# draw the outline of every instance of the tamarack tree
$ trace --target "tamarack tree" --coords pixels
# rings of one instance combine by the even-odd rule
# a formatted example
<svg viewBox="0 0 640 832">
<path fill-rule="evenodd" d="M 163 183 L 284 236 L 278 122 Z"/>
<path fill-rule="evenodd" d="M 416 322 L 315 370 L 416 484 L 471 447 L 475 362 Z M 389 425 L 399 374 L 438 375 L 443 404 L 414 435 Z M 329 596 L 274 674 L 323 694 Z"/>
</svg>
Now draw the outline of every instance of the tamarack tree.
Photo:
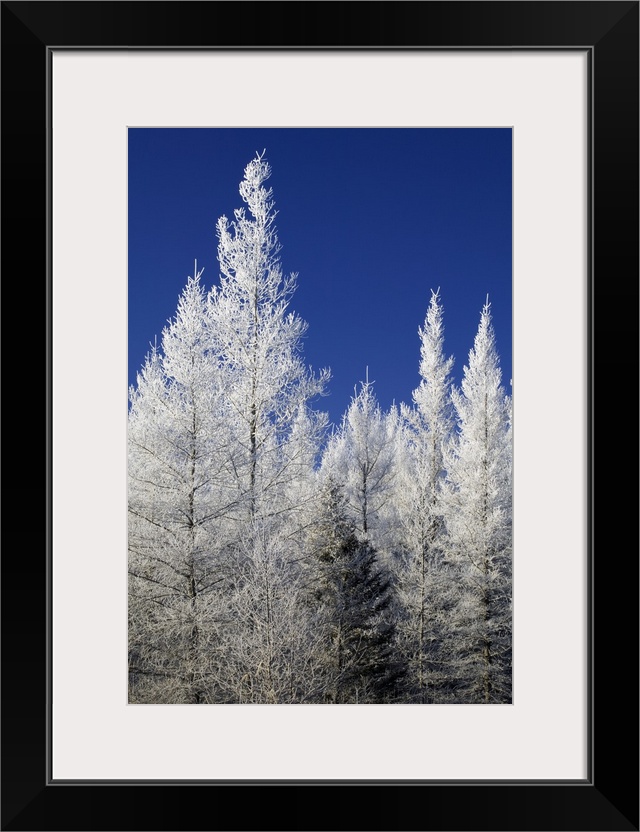
<svg viewBox="0 0 640 832">
<path fill-rule="evenodd" d="M 280 246 L 275 225 L 276 213 L 271 189 L 264 185 L 271 175 L 271 167 L 261 153 L 247 165 L 239 192 L 246 206 L 235 210 L 232 222 L 222 215 L 217 224 L 220 283 L 211 290 L 210 304 L 215 350 L 220 369 L 228 380 L 225 404 L 228 422 L 233 435 L 234 463 L 229 472 L 241 508 L 237 518 L 250 521 L 294 508 L 289 492 L 289 503 L 283 502 L 285 494 L 284 484 L 294 476 L 299 465 L 304 463 L 304 442 L 290 446 L 294 425 L 300 426 L 304 415 L 309 433 L 306 442 L 320 440 L 327 418 L 309 408 L 309 402 L 322 393 L 329 378 L 327 370 L 316 376 L 301 362 L 302 340 L 308 326 L 300 317 L 287 310 L 298 279 L 295 274 L 284 276 L 280 259 Z"/>
<path fill-rule="evenodd" d="M 488 298 L 481 312 L 479 327 L 464 370 L 461 388 L 454 390 L 453 399 L 458 425 L 457 437 L 449 449 L 446 504 L 446 519 L 448 538 L 448 558 L 458 582 L 458 598 L 448 626 L 448 645 L 457 700 L 488 703 L 511 701 L 511 560 L 512 556 L 510 399 L 505 394 L 501 381 L 501 373 Z"/>
<path fill-rule="evenodd" d="M 218 593 L 224 569 L 214 544 L 216 525 L 229 507 L 224 483 L 227 437 L 219 406 L 223 396 L 215 363 L 210 360 L 206 316 L 206 300 L 199 273 L 194 273 L 179 298 L 176 316 L 163 330 L 161 349 L 152 349 L 130 395 L 128 435 L 129 567 L 129 640 L 132 701 L 185 702 L 208 702 L 216 651 L 214 643 L 219 613 Z"/>
<path fill-rule="evenodd" d="M 395 408 L 387 413 L 383 412 L 377 400 L 367 373 L 367 379 L 355 393 L 339 428 L 328 441 L 322 460 L 322 471 L 325 476 L 330 476 L 343 486 L 347 512 L 360 536 L 369 540 L 378 550 L 386 555 L 391 547 L 395 517 L 394 488 L 397 474 L 399 426 L 398 414 Z"/>
<path fill-rule="evenodd" d="M 420 384 L 413 392 L 413 407 L 403 406 L 401 411 L 404 425 L 405 453 L 404 464 L 400 466 L 399 486 L 397 494 L 403 552 L 399 574 L 399 590 L 403 611 L 399 624 L 399 643 L 408 663 L 407 692 L 414 701 L 425 702 L 440 699 L 449 672 L 447 656 L 443 654 L 443 630 L 446 624 L 450 576 L 443 559 L 447 544 L 443 502 L 443 487 L 446 474 L 444 452 L 453 430 L 453 408 L 451 399 L 453 358 L 444 356 L 443 308 L 438 290 L 432 293 L 424 324 L 418 331 L 420 338 Z"/>
</svg>

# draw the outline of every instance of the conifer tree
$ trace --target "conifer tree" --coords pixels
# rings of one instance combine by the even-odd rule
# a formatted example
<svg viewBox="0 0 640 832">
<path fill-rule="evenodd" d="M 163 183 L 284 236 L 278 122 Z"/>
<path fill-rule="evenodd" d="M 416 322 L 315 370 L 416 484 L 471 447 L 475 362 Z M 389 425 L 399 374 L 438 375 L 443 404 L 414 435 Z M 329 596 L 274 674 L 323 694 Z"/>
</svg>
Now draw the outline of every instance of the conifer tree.
<svg viewBox="0 0 640 832">
<path fill-rule="evenodd" d="M 228 437 L 227 485 L 233 498 L 234 509 L 226 514 L 224 526 L 229 561 L 233 566 L 227 595 L 234 625 L 228 630 L 228 667 L 236 667 L 236 677 L 246 682 L 236 687 L 239 701 L 274 702 L 299 695 L 299 684 L 292 682 L 303 651 L 299 643 L 301 628 L 297 606 L 290 602 L 296 591 L 302 555 L 301 545 L 311 493 L 309 482 L 326 424 L 326 417 L 312 408 L 313 399 L 322 394 L 330 373 L 323 371 L 316 375 L 302 362 L 302 340 L 308 325 L 288 308 L 296 286 L 296 274 L 283 275 L 272 190 L 266 184 L 273 171 L 261 153 L 246 166 L 239 190 L 245 206 L 234 211 L 232 222 L 223 215 L 217 223 L 219 282 L 210 292 L 208 309 L 216 367 L 225 381 L 223 406 Z"/>
<path fill-rule="evenodd" d="M 402 406 L 406 445 L 404 463 L 399 469 L 397 497 L 404 557 L 398 571 L 403 613 L 399 626 L 400 646 L 406 656 L 410 670 L 407 681 L 409 695 L 418 702 L 435 701 L 441 696 L 448 672 L 447 657 L 443 653 L 443 629 L 446 624 L 447 585 L 449 578 L 442 558 L 447 545 L 442 499 L 445 473 L 444 450 L 453 429 L 453 410 L 451 399 L 453 358 L 444 356 L 443 310 L 438 291 L 432 293 L 424 324 L 418 331 L 420 338 L 420 384 L 413 392 L 413 407 Z"/>
<path fill-rule="evenodd" d="M 220 283 L 210 294 L 210 312 L 218 364 L 228 381 L 226 402 L 227 420 L 233 435 L 234 461 L 228 472 L 241 507 L 236 520 L 251 521 L 282 512 L 283 487 L 296 468 L 286 448 L 296 424 L 300 426 L 302 413 L 306 414 L 307 442 L 318 442 L 327 420 L 311 408 L 311 401 L 323 392 L 330 373 L 323 371 L 316 377 L 301 361 L 302 340 L 307 328 L 306 322 L 288 309 L 296 284 L 296 274 L 284 276 L 280 259 L 280 245 L 275 224 L 276 213 L 271 189 L 265 186 L 273 171 L 262 153 L 257 155 L 246 167 L 239 192 L 247 207 L 235 210 L 232 222 L 222 215 L 217 224 Z"/>
<path fill-rule="evenodd" d="M 160 349 L 153 348 L 130 394 L 128 437 L 129 555 L 129 600 L 132 701 L 204 703 L 210 700 L 214 676 L 212 667 L 218 647 L 216 628 L 221 613 L 219 591 L 223 571 L 216 531 L 217 520 L 227 510 L 222 452 L 228 446 L 218 404 L 222 397 L 215 362 L 210 361 L 205 294 L 198 273 L 189 279 L 179 299 L 176 315 L 164 328 Z"/>
<path fill-rule="evenodd" d="M 510 404 L 501 383 L 501 372 L 488 299 L 482 310 L 478 329 L 463 376 L 461 388 L 454 391 L 453 399 L 458 421 L 458 439 L 450 448 L 447 484 L 446 519 L 451 549 L 449 560 L 459 581 L 457 604 L 450 618 L 450 651 L 454 661 L 454 672 L 457 701 L 490 703 L 511 701 L 511 558 L 512 554 Z"/>
<path fill-rule="evenodd" d="M 391 614 L 392 596 L 391 576 L 378 561 L 375 551 L 368 540 L 359 538 L 349 517 L 341 486 L 329 477 L 322 492 L 323 520 L 317 527 L 317 539 L 315 575 L 311 585 L 312 601 L 315 607 L 314 625 L 322 635 L 323 669 L 322 701 L 334 703 L 370 703 L 392 701 L 402 669 L 394 653 L 395 628 Z"/>
<path fill-rule="evenodd" d="M 328 442 L 322 461 L 323 476 L 329 475 L 343 486 L 348 514 L 362 539 L 368 539 L 379 552 L 387 556 L 395 519 L 394 487 L 397 470 L 398 414 L 396 407 L 384 414 L 376 399 L 372 384 L 367 377 L 353 397 L 341 425 Z"/>
</svg>

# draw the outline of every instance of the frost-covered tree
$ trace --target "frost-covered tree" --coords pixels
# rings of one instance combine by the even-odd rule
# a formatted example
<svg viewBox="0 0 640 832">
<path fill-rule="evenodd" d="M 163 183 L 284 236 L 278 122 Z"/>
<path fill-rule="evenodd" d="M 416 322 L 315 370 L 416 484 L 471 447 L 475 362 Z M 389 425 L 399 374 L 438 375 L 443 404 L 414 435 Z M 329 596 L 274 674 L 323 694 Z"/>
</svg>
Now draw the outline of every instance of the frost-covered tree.
<svg viewBox="0 0 640 832">
<path fill-rule="evenodd" d="M 215 683 L 213 663 L 218 646 L 217 626 L 221 615 L 219 590 L 224 574 L 217 531 L 218 520 L 230 507 L 224 482 L 228 439 L 219 403 L 222 399 L 221 379 L 211 358 L 205 293 L 198 273 L 189 278 L 179 300 L 176 314 L 163 331 L 160 350 L 154 347 L 130 392 L 128 435 L 129 565 L 129 628 L 131 701 L 204 703 L 211 700 L 211 690 Z"/>
<path fill-rule="evenodd" d="M 448 464 L 446 521 L 450 542 L 450 560 L 460 583 L 456 607 L 450 619 L 450 649 L 454 664 L 454 676 L 457 700 L 488 703 L 511 701 L 511 566 L 512 546 L 510 401 L 504 392 L 488 298 L 482 310 L 478 330 L 464 370 L 461 388 L 454 391 L 453 399 L 458 421 L 458 440 L 451 446 Z"/>
<path fill-rule="evenodd" d="M 328 442 L 322 461 L 322 476 L 330 476 L 343 486 L 349 515 L 361 537 L 369 540 L 377 548 L 386 551 L 391 538 L 395 515 L 393 499 L 397 465 L 398 413 L 395 407 L 388 413 L 383 413 L 373 391 L 373 384 L 367 379 L 353 397 L 341 425 Z"/>
<path fill-rule="evenodd" d="M 276 213 L 271 189 L 264 185 L 271 175 L 271 167 L 260 153 L 246 166 L 239 192 L 246 206 L 235 210 L 232 222 L 222 215 L 217 224 L 220 284 L 211 291 L 210 310 L 220 370 L 228 380 L 226 402 L 227 422 L 233 435 L 234 461 L 228 472 L 240 507 L 235 520 L 245 523 L 293 509 L 291 489 L 287 490 L 287 483 L 300 474 L 300 465 L 311 444 L 318 443 L 326 420 L 310 408 L 311 401 L 323 391 L 330 374 L 324 370 L 317 377 L 304 365 L 301 355 L 306 323 L 287 308 L 297 283 L 295 273 L 284 277 L 279 254 L 281 249 L 275 225 Z M 302 424 L 310 431 L 303 441 L 299 433 Z M 289 444 L 295 437 L 295 448 Z"/>
<path fill-rule="evenodd" d="M 236 210 L 231 223 L 223 215 L 217 225 L 220 282 L 206 294 L 198 274 L 188 280 L 175 316 L 165 328 L 160 349 L 154 349 L 132 389 L 129 422 L 130 643 L 132 695 L 133 701 L 191 702 L 238 701 L 248 693 L 232 676 L 236 669 L 251 677 L 249 701 L 279 701 L 283 691 L 273 681 L 285 661 L 290 686 L 293 663 L 282 656 L 292 648 L 291 632 L 299 639 L 306 629 L 294 617 L 295 606 L 282 601 L 275 615 L 271 615 L 274 587 L 287 587 L 282 599 L 291 599 L 294 593 L 308 509 L 314 498 L 315 465 L 327 419 L 310 404 L 323 391 L 329 372 L 314 375 L 301 361 L 302 339 L 307 325 L 288 309 L 296 277 L 282 275 L 271 188 L 264 187 L 272 172 L 262 153 L 248 164 L 239 190 L 246 207 Z M 242 656 L 255 663 L 242 669 Z M 267 626 L 258 625 L 267 609 Z"/>
<path fill-rule="evenodd" d="M 256 530 L 232 550 L 232 580 L 229 584 L 231 615 L 228 622 L 224 647 L 224 681 L 221 686 L 220 701 L 233 703 L 294 704 L 315 701 L 310 697 L 318 683 L 319 650 L 315 647 L 320 635 L 309 627 L 309 609 L 302 603 L 301 572 L 291 566 L 291 552 L 286 540 L 265 527 L 261 532 Z"/>
<path fill-rule="evenodd" d="M 234 211 L 232 222 L 222 215 L 217 224 L 219 284 L 210 291 L 208 309 L 217 370 L 224 381 L 223 407 L 229 439 L 226 483 L 235 508 L 225 515 L 224 529 L 229 561 L 234 564 L 227 595 L 235 624 L 228 631 L 228 651 L 245 682 L 237 689 L 238 701 L 283 701 L 285 677 L 288 693 L 297 701 L 301 693 L 294 676 L 303 652 L 299 640 L 305 629 L 297 617 L 295 597 L 302 553 L 301 547 L 313 493 L 314 467 L 326 425 L 326 417 L 312 408 L 313 399 L 322 394 L 329 375 L 325 370 L 316 375 L 302 362 L 302 343 L 307 324 L 288 308 L 296 285 L 296 274 L 283 275 L 272 190 L 266 184 L 272 169 L 261 153 L 246 166 L 239 191 L 245 206 Z"/>
<path fill-rule="evenodd" d="M 399 626 L 399 643 L 406 656 L 409 669 L 407 683 L 411 696 L 421 702 L 434 700 L 448 672 L 442 639 L 446 616 L 448 574 L 443 562 L 443 552 L 448 544 L 444 524 L 442 498 L 445 473 L 444 449 L 452 433 L 454 422 L 451 398 L 453 358 L 445 356 L 443 311 L 438 290 L 432 293 L 424 324 L 418 331 L 420 338 L 420 384 L 413 392 L 413 408 L 403 405 L 401 409 L 404 425 L 405 450 L 398 474 L 397 501 L 404 557 L 398 570 L 400 595 L 404 610 Z"/>
</svg>

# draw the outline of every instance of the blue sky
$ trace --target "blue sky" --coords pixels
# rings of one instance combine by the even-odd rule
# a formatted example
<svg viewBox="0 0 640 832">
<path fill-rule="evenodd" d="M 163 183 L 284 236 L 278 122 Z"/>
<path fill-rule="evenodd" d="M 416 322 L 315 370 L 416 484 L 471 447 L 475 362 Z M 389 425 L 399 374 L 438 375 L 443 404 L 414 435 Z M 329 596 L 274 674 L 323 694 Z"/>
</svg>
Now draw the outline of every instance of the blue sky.
<svg viewBox="0 0 640 832">
<path fill-rule="evenodd" d="M 206 289 L 218 280 L 216 219 L 243 205 L 238 189 L 246 164 L 263 149 L 270 164 L 283 272 L 298 272 L 298 286 L 289 307 L 308 323 L 303 360 L 314 368 L 329 367 L 333 373 L 327 396 L 318 400 L 315 407 L 329 412 L 331 421 L 339 422 L 367 368 L 378 399 L 385 410 L 394 402 L 408 401 L 419 380 L 419 327 L 423 324 L 432 289 L 440 288 L 444 314 L 446 352 L 455 357 L 454 379 L 459 384 L 487 294 L 490 300 L 505 388 L 510 389 L 512 331 L 512 137 L 510 129 L 427 128 L 207 129 L 129 129 L 128 264 L 129 384 L 133 383 L 152 342 L 175 312 L 178 297 L 197 260 Z"/>
</svg>

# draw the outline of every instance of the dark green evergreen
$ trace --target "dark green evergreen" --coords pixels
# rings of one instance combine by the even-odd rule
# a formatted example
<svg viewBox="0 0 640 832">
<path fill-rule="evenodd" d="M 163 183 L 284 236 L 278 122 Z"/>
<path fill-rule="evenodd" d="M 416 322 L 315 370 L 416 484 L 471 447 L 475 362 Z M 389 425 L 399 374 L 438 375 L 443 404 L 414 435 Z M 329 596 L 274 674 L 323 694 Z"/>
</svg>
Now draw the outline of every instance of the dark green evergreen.
<svg viewBox="0 0 640 832">
<path fill-rule="evenodd" d="M 341 486 L 330 480 L 325 487 L 322 501 L 324 512 L 317 539 L 316 572 L 312 593 L 316 611 L 316 619 L 323 632 L 326 659 L 322 701 L 329 703 L 380 703 L 393 701 L 402 670 L 394 655 L 395 628 L 391 608 L 393 596 L 390 573 L 378 562 L 376 552 L 367 539 L 360 539 L 347 515 Z"/>
</svg>

